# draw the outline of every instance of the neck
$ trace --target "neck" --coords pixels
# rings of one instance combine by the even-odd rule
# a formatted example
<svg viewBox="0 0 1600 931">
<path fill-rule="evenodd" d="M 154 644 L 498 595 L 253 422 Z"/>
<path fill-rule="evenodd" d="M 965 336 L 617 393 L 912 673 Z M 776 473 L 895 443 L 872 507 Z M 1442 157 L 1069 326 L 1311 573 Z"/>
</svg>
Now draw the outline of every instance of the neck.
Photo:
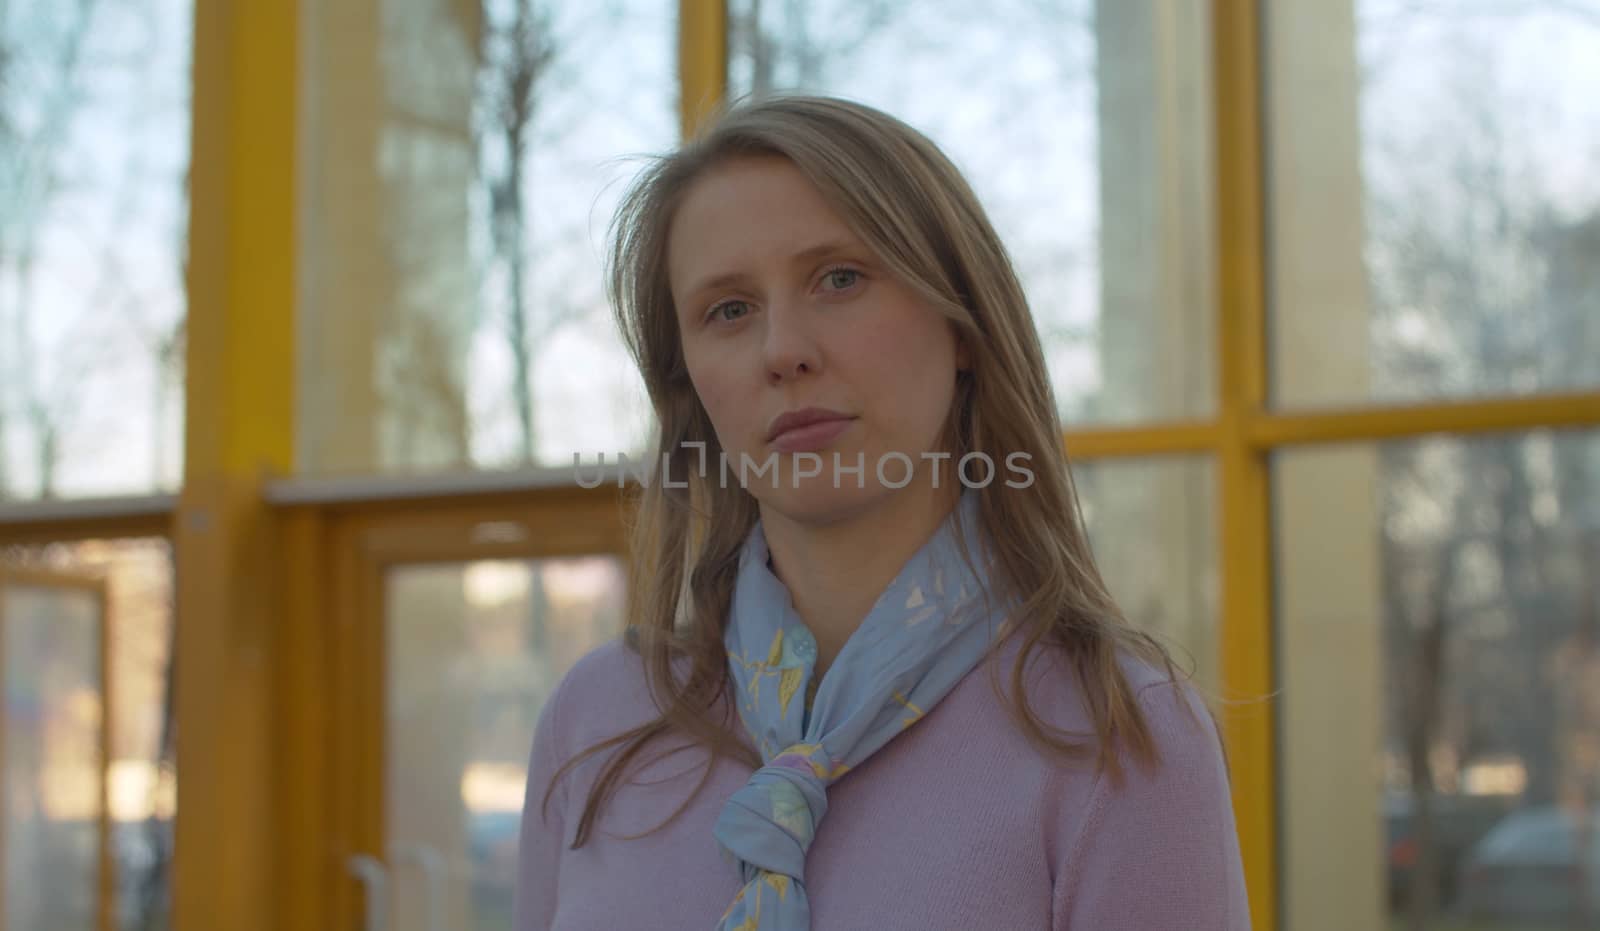
<svg viewBox="0 0 1600 931">
<path fill-rule="evenodd" d="M 916 482 L 885 496 L 870 507 L 826 524 L 795 521 L 762 506 L 761 517 L 774 573 L 789 590 L 796 611 L 816 639 L 818 652 L 814 682 L 819 680 L 884 591 L 916 552 L 931 538 L 955 506 L 960 494 L 960 486 L 942 481 L 937 490 L 928 482 Z"/>
</svg>

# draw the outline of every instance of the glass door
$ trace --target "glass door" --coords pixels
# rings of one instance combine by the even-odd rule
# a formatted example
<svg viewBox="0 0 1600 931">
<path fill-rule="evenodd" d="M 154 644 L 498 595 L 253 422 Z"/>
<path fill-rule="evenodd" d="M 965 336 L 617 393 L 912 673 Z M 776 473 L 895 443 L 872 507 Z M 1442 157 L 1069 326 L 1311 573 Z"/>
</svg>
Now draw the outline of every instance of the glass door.
<svg viewBox="0 0 1600 931">
<path fill-rule="evenodd" d="M 500 931 L 511 928 L 518 837 L 533 730 L 544 704 L 572 663 L 620 632 L 627 591 L 620 511 L 616 497 L 552 492 L 498 506 L 352 518 L 331 528 L 333 577 L 327 690 L 327 759 L 334 779 L 322 822 L 334 839 L 331 928 L 370 931 Z"/>
<path fill-rule="evenodd" d="M 0 724 L 0 773 L 5 808 L 0 813 L 0 870 L 5 878 L 0 906 L 0 926 L 7 929 L 78 928 L 110 931 L 113 911 L 106 762 L 109 756 L 108 666 L 106 659 L 106 590 L 101 581 L 43 572 L 0 569 L 0 679 L 4 684 L 4 717 Z"/>
<path fill-rule="evenodd" d="M 619 630 L 625 583 L 620 559 L 596 555 L 561 558 L 399 565 L 388 568 L 383 583 L 387 673 L 385 677 L 385 819 L 394 931 L 499 931 L 510 928 L 518 834 L 532 734 L 543 703 L 569 665 Z"/>
</svg>

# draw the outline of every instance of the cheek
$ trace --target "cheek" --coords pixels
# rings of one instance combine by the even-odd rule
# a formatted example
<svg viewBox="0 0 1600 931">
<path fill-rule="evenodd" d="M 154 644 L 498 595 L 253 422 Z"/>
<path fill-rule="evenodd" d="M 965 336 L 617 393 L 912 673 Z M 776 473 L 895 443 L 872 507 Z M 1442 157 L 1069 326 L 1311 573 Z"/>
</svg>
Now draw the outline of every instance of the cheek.
<svg viewBox="0 0 1600 931">
<path fill-rule="evenodd" d="M 955 341 L 941 322 L 930 322 L 925 317 L 913 316 L 898 326 L 886 326 L 871 334 L 865 334 L 854 344 L 855 368 L 864 376 L 870 395 L 880 399 L 882 416 L 889 420 L 885 425 L 899 435 L 897 442 L 921 444 L 941 427 L 954 396 Z"/>
<path fill-rule="evenodd" d="M 954 396 L 953 360 L 947 361 L 941 358 L 937 364 L 931 362 L 910 367 L 904 374 L 904 383 L 911 389 L 901 396 L 906 410 L 908 426 L 913 425 L 931 442 L 932 436 L 944 423 Z"/>
<path fill-rule="evenodd" d="M 741 419 L 741 399 L 749 396 L 749 392 L 741 392 L 728 373 L 713 367 L 691 364 L 689 368 L 691 383 L 700 402 L 710 419 L 720 444 L 726 449 L 732 444 L 736 449 Z"/>
</svg>

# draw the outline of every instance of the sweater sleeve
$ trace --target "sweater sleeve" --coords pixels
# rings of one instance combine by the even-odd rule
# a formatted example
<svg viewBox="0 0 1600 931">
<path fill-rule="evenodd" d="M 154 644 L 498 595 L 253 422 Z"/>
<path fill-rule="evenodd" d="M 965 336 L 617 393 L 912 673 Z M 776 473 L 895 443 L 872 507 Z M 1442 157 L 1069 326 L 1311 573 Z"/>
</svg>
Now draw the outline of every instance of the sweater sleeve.
<svg viewBox="0 0 1600 931">
<path fill-rule="evenodd" d="M 1151 770 L 1128 762 L 1117 786 L 1103 775 L 1092 796 L 1087 811 L 1072 820 L 1077 834 L 1058 870 L 1053 900 L 1054 931 L 1249 931 L 1250 919 L 1227 772 L 1217 730 L 1197 695 L 1188 687 L 1166 682 L 1144 688 L 1139 700 L 1160 754 L 1160 767 Z"/>
<path fill-rule="evenodd" d="M 520 832 L 517 878 L 513 899 L 514 931 L 547 931 L 551 926 L 556 910 L 557 881 L 566 835 L 566 779 L 551 790 L 548 807 L 544 805 L 546 788 L 566 757 L 561 698 L 566 689 L 563 681 L 542 709 L 536 729 L 530 758 Z"/>
</svg>

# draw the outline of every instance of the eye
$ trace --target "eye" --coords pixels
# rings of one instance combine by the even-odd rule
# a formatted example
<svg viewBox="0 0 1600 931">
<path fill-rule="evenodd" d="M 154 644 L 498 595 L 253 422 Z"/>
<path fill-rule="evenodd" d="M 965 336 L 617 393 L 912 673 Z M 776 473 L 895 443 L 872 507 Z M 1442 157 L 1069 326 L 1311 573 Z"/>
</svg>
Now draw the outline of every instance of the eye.
<svg viewBox="0 0 1600 931">
<path fill-rule="evenodd" d="M 749 306 L 747 302 L 736 300 L 730 300 L 715 305 L 707 314 L 708 319 L 720 320 L 724 322 L 732 322 L 748 312 Z M 739 312 L 730 315 L 724 311 L 738 310 Z"/>
<path fill-rule="evenodd" d="M 863 275 L 860 271 L 848 267 L 840 266 L 825 271 L 823 278 L 825 283 L 830 283 L 838 290 L 845 290 L 855 283 Z"/>
</svg>

